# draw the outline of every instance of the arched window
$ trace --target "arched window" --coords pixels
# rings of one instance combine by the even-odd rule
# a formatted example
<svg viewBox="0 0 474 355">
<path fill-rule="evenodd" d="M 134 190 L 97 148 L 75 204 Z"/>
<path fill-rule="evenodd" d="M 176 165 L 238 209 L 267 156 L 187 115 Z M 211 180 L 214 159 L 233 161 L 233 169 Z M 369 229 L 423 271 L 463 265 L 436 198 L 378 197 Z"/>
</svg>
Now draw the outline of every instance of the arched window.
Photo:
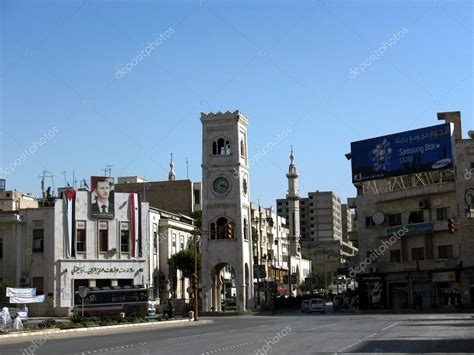
<svg viewBox="0 0 474 355">
<path fill-rule="evenodd" d="M 244 227 L 244 239 L 247 240 L 248 238 L 248 225 L 247 220 L 248 219 L 244 218 L 243 229 Z"/>
<path fill-rule="evenodd" d="M 223 138 L 218 139 L 212 143 L 212 154 L 215 155 L 231 155 L 231 150 L 230 141 Z"/>
<path fill-rule="evenodd" d="M 245 158 L 245 143 L 243 139 L 242 139 L 240 143 L 240 150 L 241 156 Z"/>
<path fill-rule="evenodd" d="M 216 239 L 216 228 L 215 223 L 211 223 L 210 226 L 210 233 L 211 239 Z"/>
<path fill-rule="evenodd" d="M 216 239 L 226 239 L 225 232 L 225 227 L 228 222 L 227 218 L 221 217 L 216 221 L 217 228 Z"/>
</svg>

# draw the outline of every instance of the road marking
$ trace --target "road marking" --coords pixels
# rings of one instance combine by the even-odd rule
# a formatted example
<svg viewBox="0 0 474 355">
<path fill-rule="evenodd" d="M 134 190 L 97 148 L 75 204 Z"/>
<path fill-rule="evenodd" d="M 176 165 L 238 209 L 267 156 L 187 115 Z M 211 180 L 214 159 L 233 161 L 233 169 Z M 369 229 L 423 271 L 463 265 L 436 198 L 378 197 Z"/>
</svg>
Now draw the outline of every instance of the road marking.
<svg viewBox="0 0 474 355">
<path fill-rule="evenodd" d="M 350 348 L 354 347 L 354 346 L 359 344 L 377 335 L 383 331 L 384 331 L 400 323 L 400 321 L 397 321 L 397 322 L 390 324 L 390 325 L 383 328 L 382 328 L 380 332 L 376 332 L 369 335 L 342 349 L 336 352 L 338 353 L 343 352 Z"/>
<path fill-rule="evenodd" d="M 382 331 L 384 331 L 400 323 L 400 321 L 398 321 L 390 325 L 383 328 L 382 327 Z"/>
<path fill-rule="evenodd" d="M 306 329 L 302 330 L 304 331 L 308 331 L 311 330 L 318 329 L 326 327 L 337 324 L 343 321 L 338 321 L 336 322 L 324 325 L 322 325 Z"/>
</svg>

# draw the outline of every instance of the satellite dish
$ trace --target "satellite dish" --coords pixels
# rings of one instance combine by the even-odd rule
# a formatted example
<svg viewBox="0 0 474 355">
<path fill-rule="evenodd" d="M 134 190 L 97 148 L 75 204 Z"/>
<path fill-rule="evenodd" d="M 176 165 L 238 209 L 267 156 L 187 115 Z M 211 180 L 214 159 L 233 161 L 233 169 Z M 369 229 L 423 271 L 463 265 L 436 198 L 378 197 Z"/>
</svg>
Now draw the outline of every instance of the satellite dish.
<svg viewBox="0 0 474 355">
<path fill-rule="evenodd" d="M 378 225 L 383 224 L 385 220 L 385 216 L 382 212 L 378 211 L 377 211 L 372 215 L 372 219 L 374 223 L 374 224 Z"/>
</svg>

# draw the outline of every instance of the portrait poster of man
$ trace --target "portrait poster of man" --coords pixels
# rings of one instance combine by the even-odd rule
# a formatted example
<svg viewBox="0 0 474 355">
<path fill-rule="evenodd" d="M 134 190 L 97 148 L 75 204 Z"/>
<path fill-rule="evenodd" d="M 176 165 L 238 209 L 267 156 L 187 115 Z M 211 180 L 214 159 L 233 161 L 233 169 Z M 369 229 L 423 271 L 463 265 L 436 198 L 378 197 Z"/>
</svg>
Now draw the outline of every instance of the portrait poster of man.
<svg viewBox="0 0 474 355">
<path fill-rule="evenodd" d="M 113 179 L 109 177 L 105 177 L 91 176 L 91 216 L 94 218 L 114 218 L 114 188 Z"/>
</svg>

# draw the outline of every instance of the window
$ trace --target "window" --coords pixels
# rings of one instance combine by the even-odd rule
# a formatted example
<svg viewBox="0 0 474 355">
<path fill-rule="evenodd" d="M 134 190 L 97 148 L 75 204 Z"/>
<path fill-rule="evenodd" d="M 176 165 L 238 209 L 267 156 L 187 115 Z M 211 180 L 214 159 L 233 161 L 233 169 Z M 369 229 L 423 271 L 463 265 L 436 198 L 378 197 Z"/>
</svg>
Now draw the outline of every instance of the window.
<svg viewBox="0 0 474 355">
<path fill-rule="evenodd" d="M 102 252 L 107 252 L 108 250 L 108 223 L 106 222 L 99 222 L 99 251 Z"/>
<path fill-rule="evenodd" d="M 86 252 L 86 223 L 83 221 L 77 221 L 76 224 L 76 248 L 77 252 Z"/>
<path fill-rule="evenodd" d="M 33 232 L 33 252 L 43 252 L 44 250 L 44 229 L 34 229 Z"/>
<path fill-rule="evenodd" d="M 390 250 L 390 262 L 394 263 L 397 262 L 401 262 L 401 254 L 399 249 L 395 250 Z"/>
<path fill-rule="evenodd" d="M 245 157 L 245 141 L 242 139 L 240 143 L 241 156 L 244 157 Z"/>
<path fill-rule="evenodd" d="M 246 218 L 244 218 L 244 226 L 243 224 L 244 232 L 244 239 L 247 240 L 248 238 L 248 223 Z"/>
<path fill-rule="evenodd" d="M 121 223 L 120 240 L 120 250 L 122 253 L 126 253 L 130 252 L 130 241 L 129 224 L 127 223 Z"/>
<path fill-rule="evenodd" d="M 194 189 L 194 203 L 196 204 L 200 204 L 200 190 L 196 189 L 195 191 Z"/>
<path fill-rule="evenodd" d="M 375 225 L 373 221 L 371 216 L 366 216 L 365 221 L 365 226 L 367 227 L 371 227 Z"/>
<path fill-rule="evenodd" d="M 226 218 L 222 217 L 219 217 L 221 218 L 217 219 L 216 223 L 211 223 L 211 239 L 226 239 L 226 229 L 225 227 L 228 222 Z"/>
<path fill-rule="evenodd" d="M 172 254 L 175 254 L 176 252 L 176 243 L 177 243 L 176 239 L 177 237 L 175 233 L 172 233 Z"/>
<path fill-rule="evenodd" d="M 453 246 L 451 245 L 445 245 L 441 246 L 438 246 L 438 258 L 441 259 L 448 259 L 453 257 Z"/>
<path fill-rule="evenodd" d="M 447 220 L 448 218 L 448 209 L 447 207 L 443 207 L 441 208 L 437 208 L 436 211 L 436 220 L 439 221 Z"/>
<path fill-rule="evenodd" d="M 424 221 L 424 219 L 423 210 L 416 210 L 418 211 L 414 211 L 410 212 L 408 223 L 410 224 L 415 223 L 423 223 Z"/>
<path fill-rule="evenodd" d="M 282 204 L 282 202 L 280 200 L 277 204 L 279 205 L 277 206 L 281 206 Z"/>
<path fill-rule="evenodd" d="M 36 295 L 43 295 L 44 293 L 44 284 L 43 277 L 33 277 L 32 280 L 33 288 L 36 288 Z"/>
<path fill-rule="evenodd" d="M 219 138 L 218 140 L 213 142 L 212 147 L 212 154 L 215 155 L 230 155 L 231 153 L 230 144 L 228 140 L 224 140 L 223 138 Z"/>
<path fill-rule="evenodd" d="M 414 261 L 423 260 L 425 259 L 424 254 L 424 248 L 422 247 L 415 247 L 417 248 L 412 248 L 411 251 L 412 260 Z"/>
<path fill-rule="evenodd" d="M 153 226 L 153 238 L 154 254 L 157 254 L 158 250 L 158 244 L 159 240 L 158 235 L 158 228 L 157 224 L 154 223 Z"/>
<path fill-rule="evenodd" d="M 1 232 L 0 230 L 0 259 L 4 258 L 3 257 L 3 237 L 1 237 L 2 230 Z"/>
<path fill-rule="evenodd" d="M 184 250 L 184 236 L 180 235 L 180 250 L 179 248 L 180 252 L 182 250 Z"/>
<path fill-rule="evenodd" d="M 389 214 L 388 219 L 389 226 L 397 226 L 402 224 L 402 220 L 401 215 L 400 213 L 396 214 Z"/>
</svg>

